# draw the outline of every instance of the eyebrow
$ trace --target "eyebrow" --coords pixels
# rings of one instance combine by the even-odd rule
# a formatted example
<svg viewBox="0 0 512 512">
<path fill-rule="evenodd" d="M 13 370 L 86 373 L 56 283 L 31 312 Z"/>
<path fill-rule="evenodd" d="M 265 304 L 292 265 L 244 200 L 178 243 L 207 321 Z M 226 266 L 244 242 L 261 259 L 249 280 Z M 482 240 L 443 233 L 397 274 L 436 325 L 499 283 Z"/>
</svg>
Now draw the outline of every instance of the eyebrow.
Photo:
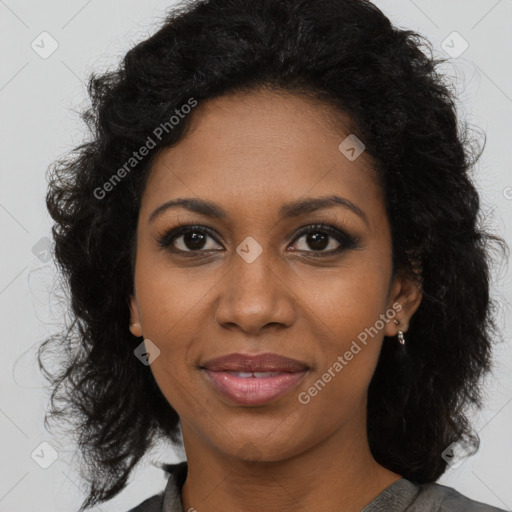
<svg viewBox="0 0 512 512">
<path fill-rule="evenodd" d="M 308 198 L 288 203 L 282 205 L 279 211 L 280 216 L 285 219 L 291 218 L 338 205 L 348 209 L 362 218 L 367 225 L 369 225 L 368 219 L 365 213 L 356 205 L 348 199 L 334 195 L 315 198 Z M 218 205 L 210 201 L 193 198 L 178 198 L 166 202 L 155 209 L 150 215 L 148 219 L 148 223 L 154 221 L 157 216 L 170 209 L 177 208 L 183 208 L 193 212 L 213 218 L 224 219 L 228 216 L 227 212 Z"/>
</svg>

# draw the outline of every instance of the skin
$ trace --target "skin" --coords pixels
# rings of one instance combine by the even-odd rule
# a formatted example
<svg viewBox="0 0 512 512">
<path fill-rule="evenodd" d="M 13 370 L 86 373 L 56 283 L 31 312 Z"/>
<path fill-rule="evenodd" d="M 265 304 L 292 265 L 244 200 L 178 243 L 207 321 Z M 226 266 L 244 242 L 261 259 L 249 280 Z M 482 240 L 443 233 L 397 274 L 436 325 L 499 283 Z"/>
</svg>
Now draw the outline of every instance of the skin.
<svg viewBox="0 0 512 512">
<path fill-rule="evenodd" d="M 329 510 L 359 511 L 400 476 L 377 463 L 371 454 L 366 433 L 367 390 L 377 363 L 384 336 L 396 336 L 399 327 L 390 320 L 306 406 L 298 401 L 298 394 L 309 389 L 350 347 L 353 340 L 396 303 L 403 309 L 396 315 L 404 332 L 421 301 L 421 291 L 416 283 L 392 274 L 390 227 L 370 156 L 365 152 L 351 162 L 337 148 L 350 132 L 348 118 L 313 100 L 283 92 L 263 90 L 232 94 L 199 104 L 193 112 L 189 131 L 180 144 L 162 151 L 154 162 L 142 199 L 138 225 L 134 296 L 130 298 L 132 334 L 152 340 L 161 352 L 150 367 L 160 388 L 180 417 L 189 472 L 181 493 L 185 512 L 193 507 L 199 512 Z M 257 407 L 232 404 L 213 389 L 198 366 L 205 360 L 235 352 L 252 353 L 273 352 L 300 360 L 311 368 L 299 386 L 274 402 Z M 360 237 L 359 247 L 316 259 L 313 255 L 337 248 L 340 243 L 330 235 L 324 249 L 310 244 L 306 235 L 296 236 L 299 228 L 321 222 Z M 278 215 L 282 204 L 297 200 L 334 194 L 350 200 L 364 212 L 366 221 L 348 208 L 336 205 L 286 220 Z M 188 252 L 189 258 L 158 246 L 158 236 L 176 227 L 178 222 L 212 228 L 217 240 L 207 236 L 204 247 L 196 250 L 179 235 L 173 247 Z M 150 214 L 166 201 L 187 196 L 215 202 L 227 211 L 226 219 L 215 219 L 183 208 L 167 209 L 149 223 Z M 250 235 L 264 250 L 251 264 L 242 258 L 235 249 Z"/>
</svg>

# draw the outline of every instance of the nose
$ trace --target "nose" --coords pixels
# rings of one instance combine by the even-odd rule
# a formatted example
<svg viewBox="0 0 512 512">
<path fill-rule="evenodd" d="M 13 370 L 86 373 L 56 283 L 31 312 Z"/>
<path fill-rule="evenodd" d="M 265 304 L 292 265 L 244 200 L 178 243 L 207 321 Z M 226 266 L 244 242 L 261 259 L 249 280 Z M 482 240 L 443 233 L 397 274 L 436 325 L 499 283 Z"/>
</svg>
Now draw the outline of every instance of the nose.
<svg viewBox="0 0 512 512">
<path fill-rule="evenodd" d="M 248 334 L 256 335 L 269 326 L 289 327 L 293 324 L 295 313 L 293 293 L 289 286 L 283 273 L 279 274 L 276 263 L 272 264 L 264 250 L 255 260 L 250 263 L 235 253 L 232 258 L 231 267 L 218 289 L 219 294 L 215 316 L 217 323 L 226 329 L 239 329 Z"/>
</svg>

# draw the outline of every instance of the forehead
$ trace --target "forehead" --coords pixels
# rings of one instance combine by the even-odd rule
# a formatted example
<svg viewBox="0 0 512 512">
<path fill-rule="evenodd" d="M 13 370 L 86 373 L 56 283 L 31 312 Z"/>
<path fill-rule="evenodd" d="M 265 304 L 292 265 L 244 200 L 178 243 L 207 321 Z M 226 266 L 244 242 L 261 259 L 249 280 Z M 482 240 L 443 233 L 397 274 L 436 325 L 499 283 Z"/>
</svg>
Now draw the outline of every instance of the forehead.
<svg viewBox="0 0 512 512">
<path fill-rule="evenodd" d="M 372 158 L 363 151 L 355 160 L 351 160 L 338 148 L 350 134 L 351 119 L 324 103 L 284 92 L 258 91 L 227 95 L 200 103 L 193 111 L 189 130 L 183 139 L 173 147 L 162 150 L 153 163 L 143 200 L 143 207 L 154 207 L 173 198 L 193 196 L 223 203 L 228 211 L 232 205 L 237 212 L 244 205 L 253 212 L 277 210 L 281 203 L 293 199 L 337 193 L 366 207 L 379 207 L 382 199 Z"/>
</svg>

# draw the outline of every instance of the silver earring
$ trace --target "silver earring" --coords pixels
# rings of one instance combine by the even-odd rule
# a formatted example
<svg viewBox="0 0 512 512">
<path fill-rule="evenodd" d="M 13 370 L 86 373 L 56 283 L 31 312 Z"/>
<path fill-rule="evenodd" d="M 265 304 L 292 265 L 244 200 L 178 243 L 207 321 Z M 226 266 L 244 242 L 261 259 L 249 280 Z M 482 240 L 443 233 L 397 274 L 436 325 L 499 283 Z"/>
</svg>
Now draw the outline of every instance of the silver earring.
<svg viewBox="0 0 512 512">
<path fill-rule="evenodd" d="M 404 334 L 402 330 L 398 330 L 398 339 L 400 343 L 400 344 L 405 345 Z M 401 322 L 395 319 L 394 321 L 396 325 L 401 325 Z"/>
</svg>

